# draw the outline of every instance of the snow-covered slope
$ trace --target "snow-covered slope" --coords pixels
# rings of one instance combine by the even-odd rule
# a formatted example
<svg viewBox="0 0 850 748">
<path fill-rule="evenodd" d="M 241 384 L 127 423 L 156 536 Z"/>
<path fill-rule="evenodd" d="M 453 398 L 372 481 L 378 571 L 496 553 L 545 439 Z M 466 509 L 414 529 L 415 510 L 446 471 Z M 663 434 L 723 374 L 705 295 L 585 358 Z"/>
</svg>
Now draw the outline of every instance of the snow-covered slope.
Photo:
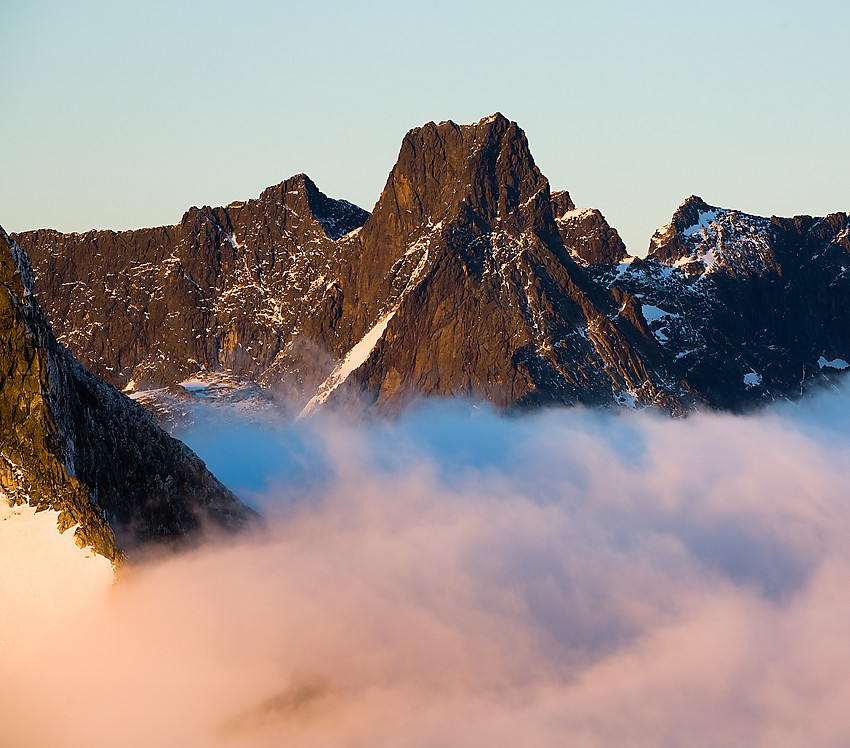
<svg viewBox="0 0 850 748">
<path fill-rule="evenodd" d="M 774 251 L 773 231 L 769 219 L 732 210 L 710 206 L 696 196 L 691 196 L 679 206 L 671 222 L 656 231 L 650 241 L 649 257 L 681 269 L 688 275 L 721 272 L 740 277 L 778 272 L 778 267 Z"/>
</svg>

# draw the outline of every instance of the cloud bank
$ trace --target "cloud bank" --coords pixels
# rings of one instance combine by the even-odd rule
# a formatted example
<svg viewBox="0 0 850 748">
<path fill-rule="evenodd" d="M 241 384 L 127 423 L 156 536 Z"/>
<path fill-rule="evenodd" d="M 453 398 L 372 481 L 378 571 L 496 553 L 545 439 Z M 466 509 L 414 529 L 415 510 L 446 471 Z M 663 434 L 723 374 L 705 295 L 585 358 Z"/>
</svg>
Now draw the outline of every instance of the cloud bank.
<svg viewBox="0 0 850 748">
<path fill-rule="evenodd" d="M 573 408 L 513 418 L 455 403 L 426 407 L 395 422 L 355 426 L 320 417 L 291 427 L 231 422 L 217 429 L 204 420 L 184 437 L 222 478 L 268 516 L 268 524 L 257 533 L 135 566 L 118 582 L 108 600 L 0 653 L 0 742 L 14 746 L 349 746 L 429 748 L 451 746 L 840 746 L 850 737 L 850 501 L 850 394 L 836 391 L 799 407 L 789 406 L 751 417 L 704 415 L 675 421 L 647 414 L 607 415 Z"/>
</svg>

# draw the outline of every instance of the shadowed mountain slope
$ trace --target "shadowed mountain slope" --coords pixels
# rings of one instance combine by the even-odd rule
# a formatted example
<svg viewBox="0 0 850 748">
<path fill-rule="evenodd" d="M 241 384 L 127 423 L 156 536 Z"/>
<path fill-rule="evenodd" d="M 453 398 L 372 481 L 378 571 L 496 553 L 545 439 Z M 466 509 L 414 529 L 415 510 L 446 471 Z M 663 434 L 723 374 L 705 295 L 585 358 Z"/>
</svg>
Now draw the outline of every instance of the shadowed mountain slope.
<svg viewBox="0 0 850 748">
<path fill-rule="evenodd" d="M 661 346 L 671 369 L 714 407 L 738 410 L 759 402 L 798 395 L 813 383 L 827 383 L 845 369 L 850 358 L 850 247 L 848 213 L 837 213 L 824 217 L 766 218 L 709 205 L 694 195 L 681 204 L 668 224 L 654 232 L 647 260 L 594 270 L 596 280 L 614 290 L 637 298 L 646 326 Z"/>
<path fill-rule="evenodd" d="M 146 410 L 89 373 L 56 340 L 32 294 L 33 274 L 25 253 L 0 228 L 0 490 L 11 501 L 60 511 L 60 531 L 74 526 L 78 544 L 90 547 L 115 562 L 126 552 L 151 541 L 172 540 L 199 531 L 205 525 L 229 529 L 241 526 L 253 514 L 216 480 L 192 451 L 165 433 Z"/>
</svg>

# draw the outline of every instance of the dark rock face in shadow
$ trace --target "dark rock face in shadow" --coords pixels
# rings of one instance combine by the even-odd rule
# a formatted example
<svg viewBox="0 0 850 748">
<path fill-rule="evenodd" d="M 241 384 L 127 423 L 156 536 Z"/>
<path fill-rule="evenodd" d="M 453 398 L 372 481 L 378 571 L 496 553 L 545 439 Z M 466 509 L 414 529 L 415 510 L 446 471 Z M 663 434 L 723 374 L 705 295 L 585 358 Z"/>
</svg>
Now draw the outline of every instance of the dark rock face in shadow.
<svg viewBox="0 0 850 748">
<path fill-rule="evenodd" d="M 215 478 L 191 450 L 164 432 L 145 409 L 89 373 L 56 340 L 32 293 L 32 273 L 27 256 L 0 228 L 0 488 L 9 500 L 60 511 L 59 530 L 75 527 L 78 544 L 91 547 L 114 562 L 128 552 L 150 542 L 182 539 L 209 527 L 235 530 L 255 515 Z"/>
</svg>

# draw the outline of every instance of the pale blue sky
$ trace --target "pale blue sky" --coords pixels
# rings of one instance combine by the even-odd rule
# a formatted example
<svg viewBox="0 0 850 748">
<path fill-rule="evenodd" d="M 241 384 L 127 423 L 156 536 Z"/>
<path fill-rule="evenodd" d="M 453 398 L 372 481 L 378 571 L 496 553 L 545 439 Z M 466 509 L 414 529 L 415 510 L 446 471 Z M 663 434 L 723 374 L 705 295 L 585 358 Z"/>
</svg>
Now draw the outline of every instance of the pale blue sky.
<svg viewBox="0 0 850 748">
<path fill-rule="evenodd" d="M 599 207 L 621 232 L 631 252 L 644 255 L 651 234 L 691 192 L 710 202 L 762 214 L 822 213 L 850 209 L 850 94 L 850 6 L 842 2 L 643 2 L 446 2 L 220 2 L 0 0 L 3 45 L 0 83 L 4 112 L 0 131 L 0 223 L 9 231 L 46 227 L 80 231 L 95 227 L 120 229 L 177 222 L 190 205 L 221 204 L 258 195 L 262 189 L 303 170 L 328 194 L 373 208 L 406 130 L 433 119 L 469 123 L 498 110 L 524 127 L 538 164 L 555 189 L 569 189 L 578 205 Z"/>
</svg>

